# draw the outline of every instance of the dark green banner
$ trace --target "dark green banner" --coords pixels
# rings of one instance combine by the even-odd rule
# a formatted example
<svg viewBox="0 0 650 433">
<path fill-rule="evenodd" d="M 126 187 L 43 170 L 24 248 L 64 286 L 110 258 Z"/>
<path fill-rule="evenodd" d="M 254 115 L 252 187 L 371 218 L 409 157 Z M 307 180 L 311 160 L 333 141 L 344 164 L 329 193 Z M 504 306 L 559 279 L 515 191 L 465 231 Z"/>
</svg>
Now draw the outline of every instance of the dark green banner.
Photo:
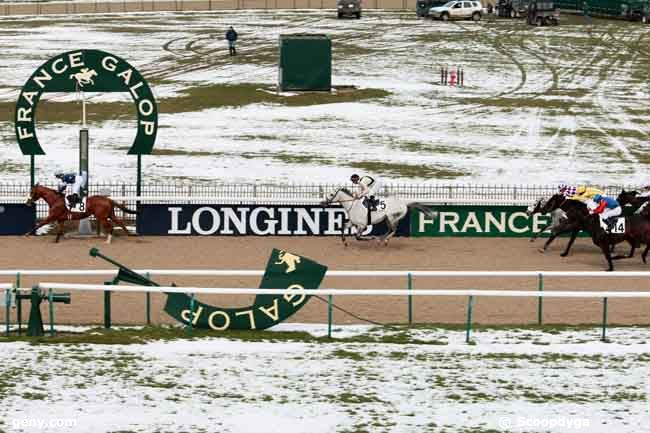
<svg viewBox="0 0 650 433">
<path fill-rule="evenodd" d="M 192 325 L 197 328 L 220 330 L 234 329 L 238 330 L 265 329 L 275 325 L 285 320 L 296 312 L 311 298 L 304 294 L 304 290 L 317 289 L 325 275 L 327 267 L 309 259 L 283 251 L 274 249 L 267 264 L 260 288 L 285 290 L 284 295 L 257 295 L 252 306 L 236 308 L 225 308 L 208 305 L 195 300 L 193 314 L 190 313 L 190 296 L 182 293 L 169 293 L 165 307 L 165 311 L 173 317 L 188 326 L 191 317 Z"/>
<path fill-rule="evenodd" d="M 36 119 L 37 105 L 43 93 L 52 92 L 66 92 L 70 93 L 81 92 L 118 92 L 129 93 L 134 103 L 137 116 L 137 132 L 133 144 L 129 150 L 128 154 L 151 154 L 158 129 L 158 116 L 155 98 L 148 84 L 138 70 L 120 57 L 100 50 L 85 50 L 81 49 L 63 53 L 51 58 L 37 69 L 24 85 L 16 103 L 15 122 L 15 132 L 22 153 L 26 155 L 44 155 L 45 153 L 36 135 Z"/>
<path fill-rule="evenodd" d="M 542 229 L 550 220 L 550 216 L 537 214 L 530 217 L 526 214 L 526 206 L 493 206 L 459 205 L 455 206 L 443 205 L 428 206 L 436 212 L 435 218 L 430 218 L 418 211 L 411 212 L 411 237 L 528 237 Z"/>
</svg>

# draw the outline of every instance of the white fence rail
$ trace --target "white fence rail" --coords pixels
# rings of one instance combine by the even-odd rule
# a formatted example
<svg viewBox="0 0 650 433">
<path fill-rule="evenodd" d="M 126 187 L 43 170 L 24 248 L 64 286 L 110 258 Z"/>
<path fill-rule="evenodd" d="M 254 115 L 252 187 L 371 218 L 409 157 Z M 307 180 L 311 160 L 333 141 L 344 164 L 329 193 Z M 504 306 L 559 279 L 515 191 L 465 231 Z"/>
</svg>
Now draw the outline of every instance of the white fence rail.
<svg viewBox="0 0 650 433">
<path fill-rule="evenodd" d="M 558 277 L 583 278 L 613 278 L 650 277 L 650 271 L 616 271 L 612 272 L 596 271 L 452 271 L 400 270 L 366 270 L 354 271 L 328 270 L 325 276 L 334 277 L 458 277 Z M 197 277 L 218 276 L 264 276 L 264 270 L 196 270 L 162 269 L 136 269 L 135 272 L 152 276 L 193 276 Z M 90 270 L 40 270 L 16 269 L 14 270 L 0 270 L 0 276 L 113 276 L 119 271 L 114 269 Z"/>
<path fill-rule="evenodd" d="M 650 298 L 650 292 L 646 291 L 633 292 L 599 291 L 549 291 L 545 292 L 533 291 L 497 290 L 473 290 L 419 289 L 415 290 L 395 289 L 310 289 L 294 290 L 290 293 L 309 295 L 356 296 L 474 296 L 503 297 L 547 297 L 580 298 Z M 183 287 L 159 286 L 161 287 L 139 286 L 78 284 L 41 282 L 37 285 L 39 289 L 58 289 L 92 291 L 139 292 L 165 293 L 216 294 L 246 294 L 287 295 L 287 289 L 233 288 Z"/>
<path fill-rule="evenodd" d="M 629 272 L 553 271 L 462 271 L 383 270 L 378 271 L 328 271 L 326 275 L 332 277 L 408 277 L 408 289 L 338 289 L 324 288 L 312 290 L 300 289 L 290 291 L 304 295 L 328 296 L 328 335 L 331 336 L 333 320 L 332 316 L 333 296 L 399 296 L 408 297 L 408 324 L 412 325 L 412 297 L 417 296 L 461 296 L 468 297 L 466 342 L 470 341 L 473 299 L 477 297 L 538 297 L 538 325 L 542 325 L 542 298 L 586 298 L 603 299 L 602 340 L 606 341 L 607 313 L 607 300 L 611 298 L 650 299 L 650 291 L 627 291 L 561 290 L 543 291 L 543 277 L 580 278 L 645 278 L 650 276 L 650 272 L 637 271 Z M 35 288 L 48 291 L 57 290 L 99 291 L 106 292 L 134 292 L 147 293 L 147 321 L 149 325 L 150 293 L 186 293 L 192 296 L 189 308 L 193 309 L 195 294 L 204 294 L 287 295 L 288 289 L 269 289 L 253 288 L 141 286 L 85 284 L 50 282 L 40 282 Z M 538 290 L 417 289 L 412 288 L 412 277 L 536 277 L 538 282 Z M 0 290 L 9 290 L 20 291 L 33 289 L 20 287 L 21 276 L 71 276 L 116 275 L 117 270 L 0 270 L 0 275 L 16 277 L 16 284 L 0 284 Z M 135 272 L 150 275 L 227 276 L 261 276 L 265 272 L 261 270 L 162 270 L 150 269 Z M 54 327 L 53 309 L 50 307 L 50 334 L 54 335 Z M 7 309 L 6 328 L 9 336 L 9 314 Z M 110 306 L 109 317 L 106 327 L 110 326 Z M 187 325 L 191 332 L 192 322 Z"/>
</svg>

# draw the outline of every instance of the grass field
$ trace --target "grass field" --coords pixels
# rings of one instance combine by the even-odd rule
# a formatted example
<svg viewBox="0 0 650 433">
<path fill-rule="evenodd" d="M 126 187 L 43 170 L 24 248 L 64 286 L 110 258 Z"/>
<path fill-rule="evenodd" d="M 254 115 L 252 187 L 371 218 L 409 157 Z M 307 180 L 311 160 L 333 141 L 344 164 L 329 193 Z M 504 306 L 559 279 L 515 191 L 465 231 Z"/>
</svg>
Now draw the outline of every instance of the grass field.
<svg viewBox="0 0 650 433">
<path fill-rule="evenodd" d="M 0 167 L 4 179 L 25 180 L 28 159 L 19 154 L 13 130 L 13 109 L 20 87 L 43 61 L 72 47 L 102 49 L 124 57 L 141 71 L 153 87 L 161 109 L 157 156 L 145 159 L 148 180 L 194 177 L 198 181 L 334 181 L 359 169 L 404 182 L 447 180 L 470 182 L 542 183 L 566 180 L 606 183 L 645 183 L 648 145 L 650 50 L 647 46 L 650 28 L 641 24 L 567 16 L 557 28 L 533 28 L 519 21 L 489 19 L 476 24 L 470 22 L 444 23 L 417 19 L 412 12 L 368 12 L 362 20 L 337 20 L 331 11 L 241 11 L 237 12 L 140 14 L 0 19 L 0 48 L 3 53 L 0 77 L 0 151 L 4 157 Z M 357 86 L 355 91 L 276 95 L 278 35 L 303 32 L 324 33 L 333 39 L 333 84 Z M 93 154 L 91 165 L 94 180 L 132 180 L 135 176 L 135 160 L 124 155 L 135 135 L 134 108 L 126 94 L 93 95 L 89 108 Z M 38 159 L 40 177 L 48 177 L 56 168 L 75 167 L 80 104 L 74 95 L 51 94 L 39 105 L 39 136 L 49 157 Z M 441 64 L 465 68 L 465 88 L 439 86 Z M 222 34 L 231 23 L 240 33 L 240 55 L 229 59 Z"/>
<path fill-rule="evenodd" d="M 474 344 L 464 344 L 464 331 L 452 327 L 380 328 L 361 326 L 335 327 L 333 340 L 327 339 L 325 325 L 279 325 L 277 332 L 233 332 L 217 338 L 194 330 L 194 337 L 188 338 L 185 330 L 152 328 L 108 331 L 97 329 L 30 344 L 26 342 L 1 342 L 0 428 L 10 432 L 188 432 L 267 432 L 270 424 L 274 431 L 327 433 L 432 432 L 441 433 L 556 432 L 623 433 L 644 431 L 650 413 L 648 407 L 650 360 L 647 349 L 648 328 L 612 328 L 607 343 L 599 342 L 599 329 L 586 327 L 482 328 L 474 331 Z M 34 419 L 48 423 L 75 420 L 71 428 L 21 428 L 19 424 Z"/>
</svg>

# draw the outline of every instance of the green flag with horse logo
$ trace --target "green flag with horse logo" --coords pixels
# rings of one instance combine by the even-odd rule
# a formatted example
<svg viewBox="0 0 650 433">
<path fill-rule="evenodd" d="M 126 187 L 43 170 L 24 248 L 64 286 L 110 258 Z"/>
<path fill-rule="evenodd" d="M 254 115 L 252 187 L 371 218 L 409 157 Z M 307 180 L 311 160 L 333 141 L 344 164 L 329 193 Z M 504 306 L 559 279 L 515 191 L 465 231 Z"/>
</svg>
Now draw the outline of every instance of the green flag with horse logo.
<svg viewBox="0 0 650 433">
<path fill-rule="evenodd" d="M 277 295 L 257 295 L 252 306 L 233 308 L 222 308 L 195 301 L 193 311 L 190 312 L 191 297 L 184 293 L 167 293 L 168 298 L 165 307 L 165 311 L 174 318 L 187 325 L 191 322 L 193 327 L 217 330 L 225 330 L 232 329 L 239 330 L 266 329 L 284 321 L 303 307 L 309 300 L 311 296 L 305 295 L 303 291 L 317 289 L 321 283 L 327 271 L 327 267 L 307 258 L 284 251 L 273 249 L 263 277 L 259 287 L 265 289 L 282 289 L 285 293 Z"/>
</svg>

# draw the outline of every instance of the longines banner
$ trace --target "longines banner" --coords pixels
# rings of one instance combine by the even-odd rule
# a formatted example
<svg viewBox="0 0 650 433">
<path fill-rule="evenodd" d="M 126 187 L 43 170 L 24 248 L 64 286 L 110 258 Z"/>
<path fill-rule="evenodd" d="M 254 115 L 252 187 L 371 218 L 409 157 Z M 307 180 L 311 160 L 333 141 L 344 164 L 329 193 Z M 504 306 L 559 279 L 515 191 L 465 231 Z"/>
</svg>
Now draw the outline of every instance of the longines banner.
<svg viewBox="0 0 650 433">
<path fill-rule="evenodd" d="M 294 236 L 315 236 L 340 235 L 345 218 L 345 211 L 340 207 L 261 205 L 190 205 L 147 204 L 139 206 L 139 214 L 137 218 L 137 233 L 141 235 L 200 235 L 204 236 L 219 235 Z M 398 225 L 397 236 L 409 236 L 409 220 L 408 215 Z M 381 235 L 387 233 L 387 227 L 383 224 L 371 227 L 370 234 Z"/>
<path fill-rule="evenodd" d="M 410 235 L 414 237 L 528 237 L 542 229 L 550 220 L 550 216 L 537 214 L 531 217 L 526 214 L 526 206 L 487 206 L 465 205 L 451 206 L 442 205 L 438 206 L 430 206 L 436 213 L 432 219 L 417 211 L 411 213 L 411 224 Z"/>
<path fill-rule="evenodd" d="M 4 204 L 0 203 L 0 235 L 22 235 L 32 230 L 35 225 L 35 207 L 31 207 L 24 204 Z"/>
</svg>

